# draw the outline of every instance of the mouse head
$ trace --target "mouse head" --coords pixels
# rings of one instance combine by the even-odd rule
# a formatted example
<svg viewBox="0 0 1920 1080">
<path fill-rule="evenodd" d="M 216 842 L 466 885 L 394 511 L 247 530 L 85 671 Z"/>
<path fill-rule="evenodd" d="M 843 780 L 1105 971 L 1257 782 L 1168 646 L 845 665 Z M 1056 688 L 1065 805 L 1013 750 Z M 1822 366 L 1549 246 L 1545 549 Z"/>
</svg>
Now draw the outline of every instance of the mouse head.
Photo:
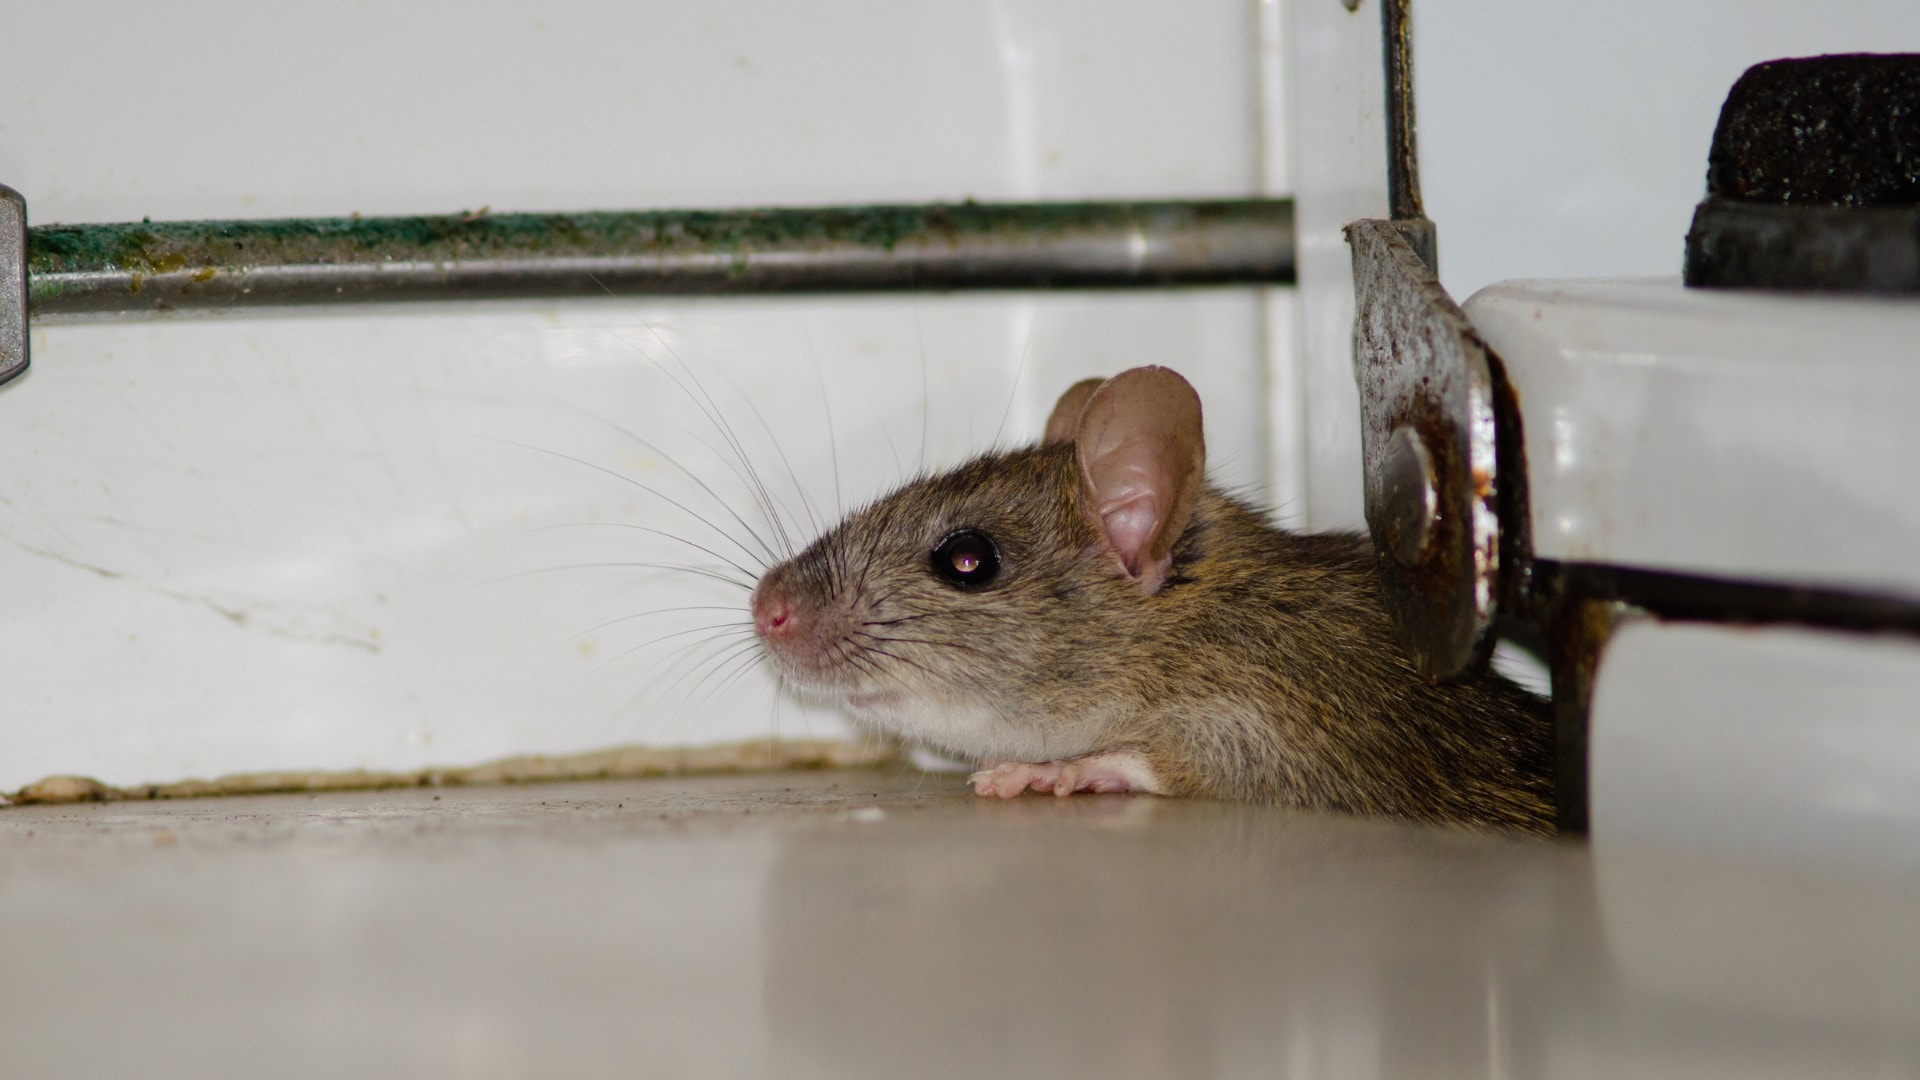
<svg viewBox="0 0 1920 1080">
<path fill-rule="evenodd" d="M 1200 402 L 1187 381 L 1166 368 L 1146 367 L 1070 387 L 1055 406 L 1040 444 L 974 459 L 947 473 L 917 480 L 853 514 L 796 556 L 766 572 L 753 593 L 756 633 L 786 683 L 897 731 L 976 758 L 1007 751 L 988 731 L 1040 720 L 1064 697 L 1096 691 L 1101 668 L 1127 663 L 1122 651 L 1169 584 L 1175 544 L 1187 527 L 1204 479 Z"/>
</svg>

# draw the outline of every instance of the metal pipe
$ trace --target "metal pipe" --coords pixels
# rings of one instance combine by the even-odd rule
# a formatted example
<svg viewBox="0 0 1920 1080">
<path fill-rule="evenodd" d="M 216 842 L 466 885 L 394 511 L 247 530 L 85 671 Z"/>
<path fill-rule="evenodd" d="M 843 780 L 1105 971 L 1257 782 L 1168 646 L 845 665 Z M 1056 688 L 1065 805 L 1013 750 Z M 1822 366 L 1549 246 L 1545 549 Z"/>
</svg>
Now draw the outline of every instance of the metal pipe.
<svg viewBox="0 0 1920 1080">
<path fill-rule="evenodd" d="M 842 291 L 1139 287 L 1292 282 L 1295 273 L 1292 201 L 1246 200 L 877 206 L 789 209 L 457 215 L 414 217 L 181 222 L 32 227 L 28 241 L 28 307 L 33 318 L 346 303 L 651 294 L 733 294 Z"/>
</svg>

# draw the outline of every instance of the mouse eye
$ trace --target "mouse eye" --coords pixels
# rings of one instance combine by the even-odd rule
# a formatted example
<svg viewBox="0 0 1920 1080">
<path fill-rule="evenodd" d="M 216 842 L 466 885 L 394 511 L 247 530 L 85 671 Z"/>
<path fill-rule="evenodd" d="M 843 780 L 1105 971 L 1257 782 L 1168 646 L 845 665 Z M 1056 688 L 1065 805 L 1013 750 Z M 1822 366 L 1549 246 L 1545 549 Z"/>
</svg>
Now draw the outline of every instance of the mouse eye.
<svg viewBox="0 0 1920 1080">
<path fill-rule="evenodd" d="M 987 584 L 997 576 L 1000 566 L 1000 555 L 992 538 L 983 532 L 971 528 L 958 530 L 950 534 L 934 549 L 931 559 L 932 569 L 940 578 L 957 587 L 970 588 Z"/>
</svg>

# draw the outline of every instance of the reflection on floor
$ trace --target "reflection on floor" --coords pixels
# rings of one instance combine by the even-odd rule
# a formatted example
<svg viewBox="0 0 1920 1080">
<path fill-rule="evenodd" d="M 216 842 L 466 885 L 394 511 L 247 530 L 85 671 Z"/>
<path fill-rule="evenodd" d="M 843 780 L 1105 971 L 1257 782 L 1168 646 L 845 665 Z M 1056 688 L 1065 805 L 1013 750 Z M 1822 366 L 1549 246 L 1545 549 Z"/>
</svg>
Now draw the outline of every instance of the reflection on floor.
<svg viewBox="0 0 1920 1080">
<path fill-rule="evenodd" d="M 879 771 L 21 808 L 0 811 L 0 1066 L 7 1076 L 1005 1076 L 1895 1076 L 1920 1070 L 1920 882 L 1452 832 L 1395 823 L 1139 797 L 973 799 L 955 777 Z"/>
</svg>

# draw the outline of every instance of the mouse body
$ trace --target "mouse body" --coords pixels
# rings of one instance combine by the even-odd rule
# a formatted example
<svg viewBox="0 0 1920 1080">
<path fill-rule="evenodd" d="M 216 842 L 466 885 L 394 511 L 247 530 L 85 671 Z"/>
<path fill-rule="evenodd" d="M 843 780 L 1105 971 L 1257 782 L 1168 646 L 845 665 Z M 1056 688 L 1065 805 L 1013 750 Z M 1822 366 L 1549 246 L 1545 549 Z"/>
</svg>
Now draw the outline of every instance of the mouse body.
<svg viewBox="0 0 1920 1080">
<path fill-rule="evenodd" d="M 751 599 L 756 634 L 784 684 L 806 698 L 838 706 L 857 722 L 981 766 L 970 780 L 978 794 L 1129 792 L 1228 799 L 1548 832 L 1553 829 L 1553 734 L 1547 702 L 1489 670 L 1438 686 L 1423 679 L 1394 645 L 1370 545 L 1359 533 L 1296 534 L 1275 527 L 1253 508 L 1206 484 L 1199 398 L 1180 375 L 1150 366 L 1074 385 L 1060 398 L 1039 444 L 981 456 L 939 475 L 917 479 L 854 513 L 760 579 Z"/>
</svg>

